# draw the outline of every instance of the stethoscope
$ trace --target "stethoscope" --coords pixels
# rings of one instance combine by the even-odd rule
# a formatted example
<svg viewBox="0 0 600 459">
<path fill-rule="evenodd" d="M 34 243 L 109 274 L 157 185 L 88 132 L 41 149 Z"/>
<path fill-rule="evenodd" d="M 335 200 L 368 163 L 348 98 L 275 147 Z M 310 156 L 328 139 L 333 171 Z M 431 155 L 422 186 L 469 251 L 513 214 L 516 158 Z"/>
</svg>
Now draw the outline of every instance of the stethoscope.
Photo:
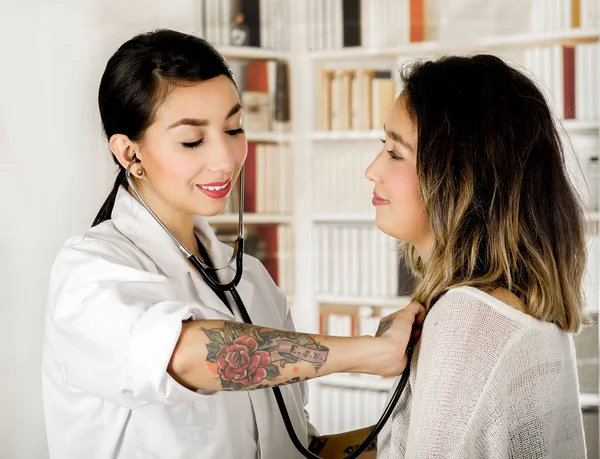
<svg viewBox="0 0 600 459">
<path fill-rule="evenodd" d="M 126 169 L 126 178 L 129 186 L 139 203 L 143 206 L 170 237 L 185 257 L 211 289 L 216 292 L 229 292 L 233 299 L 245 323 L 252 324 L 252 321 L 243 302 L 236 289 L 242 276 L 243 271 L 244 235 L 243 215 L 244 201 L 244 168 L 240 171 L 238 233 L 234 245 L 234 251 L 231 258 L 225 266 L 219 267 L 212 267 L 204 263 L 197 257 L 188 251 L 179 240 L 175 237 L 150 208 L 139 194 L 136 189 L 131 178 L 130 169 L 139 160 L 135 157 Z M 381 417 L 364 441 L 351 453 L 343 459 L 355 459 L 367 449 L 375 440 L 377 436 L 391 415 L 408 381 L 410 364 L 414 348 L 409 344 L 406 351 L 407 355 L 407 364 L 399 382 Z M 299 452 L 305 457 L 311 459 L 322 459 L 321 457 L 312 453 L 301 443 L 296 434 L 279 387 L 272 387 L 273 392 L 285 426 L 292 442 Z M 229 283 L 220 283 L 215 272 L 230 267 L 235 261 L 236 267 L 234 278 Z M 215 273 L 214 278 L 208 273 Z"/>
</svg>

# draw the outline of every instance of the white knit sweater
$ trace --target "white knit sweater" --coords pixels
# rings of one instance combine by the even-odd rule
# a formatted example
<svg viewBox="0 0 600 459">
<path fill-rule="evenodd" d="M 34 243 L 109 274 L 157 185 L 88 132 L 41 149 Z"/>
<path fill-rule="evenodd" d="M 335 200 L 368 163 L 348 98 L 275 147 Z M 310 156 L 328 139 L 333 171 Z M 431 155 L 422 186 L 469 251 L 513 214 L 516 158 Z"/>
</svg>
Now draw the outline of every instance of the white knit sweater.
<svg viewBox="0 0 600 459">
<path fill-rule="evenodd" d="M 425 322 L 420 343 L 415 350 L 409 381 L 392 417 L 379 435 L 377 457 L 384 459 L 398 458 L 413 459 L 435 458 L 454 459 L 472 458 L 551 459 L 581 459 L 586 457 L 573 338 L 551 323 L 539 321 L 472 287 L 459 287 L 448 292 L 434 305 Z"/>
</svg>

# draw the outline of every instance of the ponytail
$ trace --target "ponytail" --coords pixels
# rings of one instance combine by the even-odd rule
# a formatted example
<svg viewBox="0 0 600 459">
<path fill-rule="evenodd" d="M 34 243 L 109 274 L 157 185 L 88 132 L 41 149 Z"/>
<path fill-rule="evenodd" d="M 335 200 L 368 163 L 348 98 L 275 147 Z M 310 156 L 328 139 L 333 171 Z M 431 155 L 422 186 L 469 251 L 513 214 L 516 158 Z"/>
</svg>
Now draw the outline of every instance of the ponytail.
<svg viewBox="0 0 600 459">
<path fill-rule="evenodd" d="M 121 185 L 125 185 L 126 187 L 127 182 L 125 170 L 120 164 L 119 167 L 119 172 L 115 180 L 112 190 L 99 211 L 94 220 L 92 226 L 93 227 L 107 220 L 111 219 L 112 212 L 115 202 L 117 194 Z"/>
</svg>

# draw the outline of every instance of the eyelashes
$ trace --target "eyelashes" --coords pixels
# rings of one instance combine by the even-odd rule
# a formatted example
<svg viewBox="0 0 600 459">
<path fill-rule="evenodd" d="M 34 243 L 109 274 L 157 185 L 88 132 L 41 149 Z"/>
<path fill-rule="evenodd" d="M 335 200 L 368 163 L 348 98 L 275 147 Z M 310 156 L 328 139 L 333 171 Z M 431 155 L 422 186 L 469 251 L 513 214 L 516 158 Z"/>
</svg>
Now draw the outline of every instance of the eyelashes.
<svg viewBox="0 0 600 459">
<path fill-rule="evenodd" d="M 185 148 L 192 149 L 197 147 L 203 144 L 204 143 L 204 139 L 199 139 L 198 141 L 192 142 L 185 142 L 181 144 Z M 244 133 L 245 131 L 242 127 L 237 129 L 225 131 L 226 134 L 233 137 Z"/>
<path fill-rule="evenodd" d="M 398 154 L 392 150 L 387 150 L 386 148 L 386 151 L 391 159 L 397 161 L 395 160 L 399 160 L 403 159 L 401 155 Z M 386 143 L 385 139 L 380 139 L 381 142 L 384 146 L 384 148 Z"/>
<path fill-rule="evenodd" d="M 204 141 L 204 139 L 201 139 L 195 142 L 190 142 L 182 143 L 183 147 L 188 148 L 190 149 L 195 148 L 202 144 Z"/>
<path fill-rule="evenodd" d="M 246 131 L 242 128 L 238 128 L 238 129 L 226 131 L 227 134 L 231 136 L 235 136 L 243 133 Z"/>
</svg>

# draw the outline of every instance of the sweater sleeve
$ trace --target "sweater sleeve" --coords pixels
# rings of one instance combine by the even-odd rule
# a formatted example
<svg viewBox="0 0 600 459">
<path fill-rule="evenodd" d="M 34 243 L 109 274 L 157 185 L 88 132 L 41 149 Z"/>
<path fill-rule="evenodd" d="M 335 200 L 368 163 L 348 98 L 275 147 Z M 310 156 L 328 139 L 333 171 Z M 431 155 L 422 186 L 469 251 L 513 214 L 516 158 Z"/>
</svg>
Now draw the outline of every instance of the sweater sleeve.
<svg viewBox="0 0 600 459">
<path fill-rule="evenodd" d="M 432 309 L 425 321 L 419 349 L 413 401 L 411 409 L 405 459 L 435 458 L 456 459 L 479 457 L 489 457 L 486 452 L 479 450 L 487 446 L 478 443 L 478 436 L 481 432 L 481 426 L 477 418 L 481 405 L 494 398 L 486 396 L 495 391 L 494 375 L 498 363 L 520 334 L 519 325 L 485 305 L 481 301 L 465 292 L 450 291 L 440 299 Z M 493 418 L 486 421 L 493 423 Z"/>
</svg>

